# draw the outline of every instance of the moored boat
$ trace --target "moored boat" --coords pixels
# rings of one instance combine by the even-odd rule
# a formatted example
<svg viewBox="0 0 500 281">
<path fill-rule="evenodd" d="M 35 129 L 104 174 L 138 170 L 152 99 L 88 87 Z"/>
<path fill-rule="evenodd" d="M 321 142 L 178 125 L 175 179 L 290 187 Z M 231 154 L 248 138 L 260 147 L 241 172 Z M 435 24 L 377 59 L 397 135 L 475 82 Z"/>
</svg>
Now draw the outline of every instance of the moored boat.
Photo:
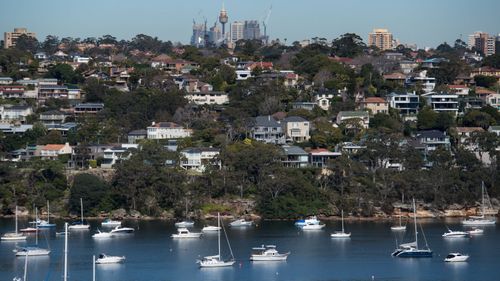
<svg viewBox="0 0 500 281">
<path fill-rule="evenodd" d="M 460 231 L 455 231 L 448 229 L 448 232 L 445 232 L 442 236 L 442 237 L 447 238 L 465 238 L 469 237 L 469 233 L 468 232 Z"/>
<path fill-rule="evenodd" d="M 346 233 L 344 227 L 344 222 L 343 209 L 341 212 L 341 219 L 342 227 L 341 231 L 336 231 L 333 233 L 331 235 L 332 238 L 350 238 L 351 234 L 352 233 Z"/>
<path fill-rule="evenodd" d="M 216 232 L 220 230 L 221 228 L 222 227 L 214 226 L 206 226 L 202 228 L 202 232 Z"/>
<path fill-rule="evenodd" d="M 484 230 L 479 228 L 474 228 L 466 232 L 470 233 L 468 234 L 471 235 L 479 235 L 484 233 Z"/>
<path fill-rule="evenodd" d="M 180 227 L 185 228 L 192 227 L 194 226 L 194 222 L 193 221 L 185 220 L 183 221 L 174 223 L 176 224 L 174 225 L 178 228 L 182 228 Z"/>
<path fill-rule="evenodd" d="M 126 258 L 124 257 L 126 256 L 109 256 L 105 254 L 100 254 L 96 260 L 95 261 L 96 264 L 111 264 L 124 262 Z"/>
<path fill-rule="evenodd" d="M 320 222 L 317 218 L 316 216 L 311 216 L 305 219 L 300 219 L 295 221 L 295 226 L 301 227 L 307 224 L 320 224 Z"/>
<path fill-rule="evenodd" d="M 252 226 L 253 222 L 251 221 L 247 221 L 244 219 L 238 219 L 230 223 L 230 226 L 233 227 L 239 227 Z"/>
<path fill-rule="evenodd" d="M 276 246 L 274 245 L 263 245 L 260 247 L 256 247 L 252 248 L 252 253 L 250 257 L 251 262 L 252 261 L 285 261 L 290 254 L 290 252 L 284 253 L 280 253 L 276 250 Z"/>
<path fill-rule="evenodd" d="M 92 238 L 97 239 L 101 239 L 112 238 L 113 236 L 114 235 L 110 232 L 102 232 L 98 229 L 97 228 L 97 233 L 93 234 L 92 237 Z"/>
<path fill-rule="evenodd" d="M 469 256 L 467 255 L 463 255 L 459 253 L 449 253 L 444 260 L 446 262 L 464 262 L 468 260 Z"/>
<path fill-rule="evenodd" d="M 218 227 L 217 225 L 218 231 L 217 229 L 218 237 L 218 255 L 206 256 L 196 262 L 199 264 L 200 268 L 210 268 L 225 267 L 232 266 L 235 262 L 233 253 L 227 236 L 225 230 L 222 225 L 222 228 L 221 226 L 220 219 L 220 215 L 218 212 Z M 221 244 L 220 233 L 221 227 L 224 231 L 225 236 L 231 255 L 231 259 L 227 260 L 222 259 L 221 254 Z"/>
<path fill-rule="evenodd" d="M 124 227 L 116 226 L 115 228 L 110 231 L 110 233 L 115 234 L 129 234 L 134 233 L 135 229 L 130 227 Z"/>
<path fill-rule="evenodd" d="M 104 220 L 101 224 L 102 227 L 112 227 L 121 226 L 122 222 L 121 221 L 113 220 L 108 218 Z"/>
<path fill-rule="evenodd" d="M 0 239 L 0 240 L 5 241 L 19 241 L 26 240 L 27 237 L 21 233 L 18 232 L 18 208 L 16 205 L 15 212 L 15 231 L 13 232 L 5 233 Z"/>
<path fill-rule="evenodd" d="M 202 234 L 202 233 L 191 232 L 186 228 L 179 228 L 177 229 L 178 233 L 172 234 L 171 237 L 174 238 L 200 238 Z"/>
<path fill-rule="evenodd" d="M 486 218 L 485 215 L 485 209 L 486 205 L 485 200 L 485 196 L 487 196 L 487 193 L 484 186 L 484 182 L 482 182 L 482 194 L 481 211 L 481 215 L 479 216 L 471 216 L 468 218 L 462 221 L 463 226 L 464 225 L 475 226 L 481 226 L 492 225 L 496 224 L 496 219 L 492 218 Z"/>
<path fill-rule="evenodd" d="M 306 231 L 313 230 L 320 230 L 322 229 L 327 225 L 323 224 L 315 224 L 309 223 L 301 227 L 301 229 Z"/>
</svg>

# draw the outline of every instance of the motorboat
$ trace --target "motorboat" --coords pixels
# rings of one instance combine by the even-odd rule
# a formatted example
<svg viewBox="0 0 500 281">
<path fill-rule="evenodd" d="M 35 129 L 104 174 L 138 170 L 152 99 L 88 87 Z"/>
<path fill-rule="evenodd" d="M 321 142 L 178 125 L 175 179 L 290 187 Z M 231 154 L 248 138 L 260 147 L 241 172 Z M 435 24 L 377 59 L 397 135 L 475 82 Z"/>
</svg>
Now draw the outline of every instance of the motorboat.
<svg viewBox="0 0 500 281">
<path fill-rule="evenodd" d="M 276 250 L 276 246 L 274 245 L 263 245 L 260 247 L 256 247 L 252 248 L 252 253 L 250 259 L 252 261 L 285 261 L 289 255 L 290 253 L 291 252 L 284 253 L 280 253 Z"/>
<path fill-rule="evenodd" d="M 202 228 L 202 232 L 216 232 L 220 230 L 221 228 L 222 227 L 214 226 L 206 226 Z"/>
<path fill-rule="evenodd" d="M 40 256 L 49 255 L 51 251 L 48 249 L 41 248 L 37 246 L 27 246 L 25 247 L 21 247 L 15 250 L 16 254 L 16 256 L 22 257 L 29 256 Z"/>
<path fill-rule="evenodd" d="M 210 268 L 225 267 L 232 266 L 235 262 L 234 256 L 227 236 L 225 230 L 221 225 L 220 220 L 220 216 L 218 212 L 218 224 L 217 228 L 218 238 L 218 253 L 217 255 L 207 256 L 203 257 L 201 260 L 197 260 L 198 265 L 199 263 L 200 268 Z M 222 259 L 221 254 L 221 241 L 220 237 L 221 237 L 220 233 L 221 227 L 224 231 L 224 232 L 227 244 L 231 254 L 231 259 L 227 260 Z"/>
<path fill-rule="evenodd" d="M 194 226 L 194 222 L 192 221 L 184 220 L 186 221 L 183 221 L 175 223 L 175 226 L 178 228 L 182 228 L 180 227 L 185 228 L 192 227 Z"/>
<path fill-rule="evenodd" d="M 36 228 L 32 227 L 26 227 L 28 228 L 23 228 L 19 230 L 19 232 L 26 233 L 34 233 L 38 230 Z"/>
<path fill-rule="evenodd" d="M 455 231 L 448 229 L 448 232 L 445 232 L 442 236 L 442 237 L 447 238 L 464 238 L 469 237 L 469 233 L 468 232 L 460 231 Z"/>
<path fill-rule="evenodd" d="M 114 220 L 107 218 L 109 219 L 105 219 L 101 224 L 102 227 L 112 227 L 121 226 L 122 222 L 120 221 Z"/>
<path fill-rule="evenodd" d="M 334 238 L 350 238 L 351 234 L 352 233 L 346 233 L 344 229 L 344 224 L 343 211 L 342 209 L 341 214 L 342 229 L 341 231 L 337 231 L 331 234 L 331 237 Z"/>
<path fill-rule="evenodd" d="M 444 260 L 446 262 L 464 262 L 468 260 L 469 256 L 467 255 L 463 255 L 459 253 L 449 253 Z"/>
<path fill-rule="evenodd" d="M 295 221 L 295 226 L 301 227 L 307 224 L 320 224 L 320 222 L 317 218 L 316 216 L 311 216 L 305 219 L 300 219 Z"/>
<path fill-rule="evenodd" d="M 397 226 L 391 226 L 391 230 L 394 231 L 405 231 L 406 229 L 406 225 L 402 225 L 402 219 L 400 215 L 399 217 L 399 225 Z"/>
<path fill-rule="evenodd" d="M 490 219 L 485 217 L 485 211 L 486 205 L 485 200 L 485 196 L 487 197 L 488 196 L 484 186 L 484 182 L 482 182 L 482 196 L 481 211 L 481 215 L 479 216 L 471 216 L 468 218 L 462 221 L 463 226 L 464 225 L 477 226 L 492 225 L 496 224 L 496 219 L 492 218 Z"/>
<path fill-rule="evenodd" d="M 466 232 L 470 234 L 468 235 L 480 235 L 484 233 L 484 230 L 479 228 L 474 228 Z"/>
<path fill-rule="evenodd" d="M 15 214 L 15 231 L 13 232 L 5 233 L 0 239 L 0 240 L 5 241 L 19 241 L 26 240 L 27 237 L 21 233 L 18 232 L 18 208 L 16 205 Z"/>
<path fill-rule="evenodd" d="M 177 229 L 178 233 L 174 234 L 171 235 L 172 238 L 200 238 L 202 234 L 201 232 L 199 233 L 191 232 L 186 228 L 179 228 Z"/>
<path fill-rule="evenodd" d="M 320 230 L 324 228 L 325 226 L 325 224 L 319 224 L 307 223 L 307 224 L 301 227 L 301 229 L 306 231 L 313 230 Z"/>
<path fill-rule="evenodd" d="M 134 233 L 135 229 L 130 227 L 126 227 L 116 226 L 115 228 L 110 231 L 110 233 L 115 234 L 129 234 Z"/>
<path fill-rule="evenodd" d="M 88 230 L 90 229 L 90 225 L 85 221 L 84 222 L 83 211 L 83 202 L 82 198 L 80 198 L 81 208 L 81 218 L 79 222 L 74 222 L 70 225 L 69 225 L 68 229 L 73 230 Z"/>
<path fill-rule="evenodd" d="M 253 222 L 251 221 L 247 221 L 244 219 L 238 219 L 230 223 L 230 226 L 233 227 L 239 227 L 252 226 Z"/>
<path fill-rule="evenodd" d="M 92 237 L 92 238 L 97 239 L 101 239 L 112 238 L 113 236 L 114 235 L 110 232 L 102 232 L 98 229 L 97 228 L 97 233 L 93 234 Z"/>
<path fill-rule="evenodd" d="M 96 260 L 95 261 L 96 264 L 111 264 L 124 262 L 126 258 L 124 257 L 126 256 L 109 256 L 105 254 L 100 254 Z"/>
<path fill-rule="evenodd" d="M 428 246 L 426 241 L 426 249 L 419 249 L 418 244 L 418 236 L 417 223 L 416 208 L 415 199 L 413 199 L 414 222 L 415 237 L 415 241 L 410 243 L 402 244 L 394 251 L 393 250 L 392 256 L 403 258 L 427 258 L 432 257 L 433 253 L 431 249 Z M 424 237 L 425 240 L 425 234 Z M 423 229 L 422 232 L 423 234 Z"/>
</svg>

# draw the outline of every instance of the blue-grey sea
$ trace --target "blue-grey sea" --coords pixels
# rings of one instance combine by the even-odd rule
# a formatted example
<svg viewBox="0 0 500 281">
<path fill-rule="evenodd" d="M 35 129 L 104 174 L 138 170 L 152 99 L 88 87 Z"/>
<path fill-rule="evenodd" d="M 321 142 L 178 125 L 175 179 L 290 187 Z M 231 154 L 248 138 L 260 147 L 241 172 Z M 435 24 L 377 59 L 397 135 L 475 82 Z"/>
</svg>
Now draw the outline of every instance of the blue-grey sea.
<svg viewBox="0 0 500 281">
<path fill-rule="evenodd" d="M 226 280 L 256 280 L 263 281 L 322 280 L 466 280 L 477 281 L 500 280 L 500 231 L 498 226 L 484 227 L 484 234 L 465 239 L 446 239 L 441 236 L 449 228 L 456 230 L 465 228 L 456 220 L 420 220 L 424 231 L 419 231 L 421 245 L 425 243 L 423 239 L 424 233 L 430 247 L 434 252 L 434 258 L 412 259 L 395 258 L 390 255 L 397 242 L 410 242 L 414 234 L 410 224 L 406 234 L 396 234 L 390 230 L 391 222 L 346 221 L 346 231 L 353 233 L 350 239 L 337 240 L 330 238 L 330 233 L 340 228 L 340 221 L 326 222 L 326 227 L 319 231 L 304 232 L 294 226 L 293 222 L 263 221 L 252 227 L 242 228 L 225 227 L 237 262 L 233 267 L 225 268 L 199 269 L 195 261 L 201 256 L 217 254 L 217 233 L 203 235 L 201 239 L 174 240 L 169 236 L 176 231 L 172 222 L 158 220 L 148 221 L 125 221 L 124 225 L 136 228 L 135 234 L 103 240 L 94 240 L 91 236 L 100 225 L 100 221 L 91 221 L 92 227 L 91 231 L 72 231 L 69 237 L 69 281 L 92 281 L 92 256 L 101 253 L 112 255 L 127 256 L 124 264 L 96 265 L 96 281 L 142 281 L 197 280 L 215 281 Z M 42 231 L 39 237 L 39 246 L 52 249 L 49 257 L 28 257 L 28 281 L 62 280 L 64 237 L 54 233 L 63 229 L 63 221 L 57 221 L 57 229 Z M 22 277 L 24 269 L 24 258 L 14 256 L 15 242 L 2 241 L 0 245 L 0 281 L 11 281 L 15 276 Z M 275 244 L 280 252 L 292 252 L 286 262 L 249 262 L 251 248 L 264 244 Z M 448 253 L 457 251 L 471 256 L 467 263 L 446 263 L 442 260 Z M 11 231 L 14 226 L 14 219 L 0 219 L 0 233 Z M 224 256 L 229 256 L 228 246 L 222 243 Z M 194 230 L 200 230 L 205 223 L 196 222 Z M 27 220 L 19 220 L 20 227 L 27 227 Z M 36 241 L 32 235 L 26 243 L 32 244 Z M 24 242 L 16 244 L 22 246 Z"/>
</svg>

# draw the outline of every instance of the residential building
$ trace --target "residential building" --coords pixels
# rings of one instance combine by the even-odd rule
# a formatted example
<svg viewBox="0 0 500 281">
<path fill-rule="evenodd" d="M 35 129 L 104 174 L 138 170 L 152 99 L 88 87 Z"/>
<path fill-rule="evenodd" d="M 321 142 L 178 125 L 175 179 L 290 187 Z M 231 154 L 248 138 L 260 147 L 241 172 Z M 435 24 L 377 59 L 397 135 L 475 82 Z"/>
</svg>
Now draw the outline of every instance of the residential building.
<svg viewBox="0 0 500 281">
<path fill-rule="evenodd" d="M 497 134 L 496 135 L 500 137 L 500 126 L 489 126 L 488 131 L 488 132 L 493 133 Z"/>
<path fill-rule="evenodd" d="M 483 55 L 488 56 L 496 53 L 496 37 L 484 32 L 478 31 L 471 35 L 469 35 L 468 41 L 468 45 L 469 49 L 475 48 L 475 49 L 483 54 Z"/>
<path fill-rule="evenodd" d="M 381 113 L 384 114 L 388 114 L 388 108 L 389 110 L 388 102 L 382 98 L 378 97 L 367 97 L 369 98 L 365 98 L 358 104 L 359 110 L 368 110 L 373 115 Z"/>
<path fill-rule="evenodd" d="M 312 167 L 323 168 L 327 167 L 328 163 L 334 159 L 340 156 L 341 156 L 341 152 L 333 152 L 328 150 L 328 149 L 323 148 L 319 148 L 317 149 L 313 149 L 309 151 L 309 163 Z"/>
<path fill-rule="evenodd" d="M 189 73 L 190 70 L 196 69 L 200 66 L 198 63 L 185 60 L 181 59 L 173 59 L 168 56 L 164 55 L 160 55 L 159 57 L 153 58 L 151 63 L 151 67 L 155 68 L 159 68 L 169 72 L 176 73 Z"/>
<path fill-rule="evenodd" d="M 0 85 L 9 85 L 13 83 L 13 79 L 10 77 L 0 77 Z"/>
<path fill-rule="evenodd" d="M 315 102 L 292 102 L 291 105 L 292 109 L 304 109 L 310 111 L 312 111 L 317 105 L 317 103 Z"/>
<path fill-rule="evenodd" d="M 0 132 L 4 133 L 5 134 L 23 134 L 27 132 L 28 130 L 32 130 L 33 126 L 34 125 L 26 124 L 20 124 L 2 123 L 0 121 Z"/>
<path fill-rule="evenodd" d="M 60 132 L 62 136 L 67 136 L 69 132 L 71 132 L 76 133 L 76 132 L 78 125 L 77 123 L 73 122 L 65 122 L 67 123 L 57 124 L 49 124 L 45 125 L 48 131 L 58 131 Z"/>
<path fill-rule="evenodd" d="M 398 110 L 401 115 L 415 115 L 418 113 L 420 104 L 420 97 L 414 93 L 408 93 L 400 94 L 396 93 L 392 93 L 387 96 L 387 98 L 390 107 Z"/>
<path fill-rule="evenodd" d="M 457 94 L 459 96 L 468 96 L 470 91 L 470 88 L 464 85 L 448 85 L 448 89 L 449 88 L 451 93 Z"/>
<path fill-rule="evenodd" d="M 148 138 L 147 137 L 147 130 L 141 129 L 139 130 L 134 130 L 128 133 L 128 143 L 131 144 L 138 143 L 140 140 Z"/>
<path fill-rule="evenodd" d="M 388 81 L 389 82 L 393 82 L 399 85 L 404 85 L 405 82 L 407 77 L 405 74 L 399 73 L 391 73 L 389 74 L 384 74 L 383 76 L 384 80 Z"/>
<path fill-rule="evenodd" d="M 366 111 L 343 111 L 339 112 L 336 119 L 336 123 L 340 125 L 344 123 L 349 120 L 357 120 L 359 125 L 363 128 L 368 128 L 369 126 L 369 119 L 370 121 L 369 113 Z"/>
<path fill-rule="evenodd" d="M 80 100 L 81 98 L 81 89 L 76 86 L 72 85 L 66 85 L 68 89 L 68 99 L 71 100 Z"/>
<path fill-rule="evenodd" d="M 458 112 L 458 95 L 454 94 L 444 93 L 429 92 L 431 93 L 424 94 L 421 96 L 427 100 L 427 104 L 436 112 L 447 112 L 452 114 L 456 116 Z"/>
<path fill-rule="evenodd" d="M 336 91 L 321 90 L 313 94 L 313 100 L 316 105 L 322 109 L 326 111 L 329 110 L 333 98 L 341 95 L 340 90 Z"/>
<path fill-rule="evenodd" d="M 40 61 L 42 61 L 48 59 L 48 57 L 46 53 L 44 52 L 37 52 L 34 56 L 34 58 Z"/>
<path fill-rule="evenodd" d="M 139 145 L 135 144 L 121 144 L 120 146 L 116 146 L 111 148 L 108 148 L 104 150 L 103 159 L 101 163 L 101 168 L 109 169 L 113 167 L 114 165 L 123 161 L 124 160 L 128 160 L 132 154 L 132 149 L 137 149 Z"/>
<path fill-rule="evenodd" d="M 298 142 L 302 142 L 310 140 L 310 122 L 303 118 L 298 116 L 291 116 L 286 118 L 281 122 L 285 135 L 287 141 Z"/>
<path fill-rule="evenodd" d="M 500 111 L 500 94 L 498 93 L 490 93 L 484 97 L 485 103 Z"/>
<path fill-rule="evenodd" d="M 233 42 L 233 44 L 240 40 L 244 39 L 244 28 L 245 24 L 243 22 L 239 21 L 235 21 L 231 24 L 231 28 L 230 35 L 231 33 L 230 40 L 232 44 Z"/>
<path fill-rule="evenodd" d="M 415 75 L 409 76 L 405 82 L 405 86 L 409 87 L 413 87 L 422 88 L 422 89 L 425 93 L 429 93 L 433 91 L 436 85 L 436 79 L 433 77 L 427 77 L 427 72 L 428 71 L 424 70 Z"/>
<path fill-rule="evenodd" d="M 242 81 L 240 80 L 246 80 L 251 77 L 252 77 L 251 72 L 250 70 L 244 69 L 240 69 L 235 71 L 236 73 L 236 80 Z"/>
<path fill-rule="evenodd" d="M 87 56 L 74 56 L 73 59 L 74 62 L 78 64 L 87 64 L 89 63 L 91 58 Z"/>
<path fill-rule="evenodd" d="M 64 144 L 48 144 L 42 147 L 40 151 L 40 156 L 45 159 L 56 159 L 61 155 L 71 155 L 73 151 L 72 147 L 68 144 L 70 143 L 66 143 Z"/>
<path fill-rule="evenodd" d="M 0 97 L 3 98 L 24 98 L 25 96 L 25 87 L 21 85 L 0 85 Z"/>
<path fill-rule="evenodd" d="M 418 131 L 416 134 L 416 138 L 418 142 L 423 145 L 426 154 L 435 150 L 440 147 L 445 149 L 450 150 L 451 145 L 449 136 L 446 135 L 446 133 L 436 130 L 426 130 L 422 131 Z"/>
<path fill-rule="evenodd" d="M 292 146 L 284 145 L 282 146 L 283 152 L 283 157 L 281 161 L 284 167 L 293 168 L 304 168 L 308 166 L 309 164 L 309 158 L 308 153 L 301 148 L 297 146 Z"/>
<path fill-rule="evenodd" d="M 414 62 L 416 61 L 408 60 L 404 60 L 400 62 L 399 61 L 399 66 L 403 74 L 407 75 L 411 73 L 418 67 L 418 63 Z"/>
<path fill-rule="evenodd" d="M 228 94 L 224 92 L 215 92 L 211 91 L 209 92 L 192 92 L 185 95 L 186 99 L 198 105 L 214 105 L 212 104 L 218 105 L 227 104 L 229 101 Z"/>
<path fill-rule="evenodd" d="M 104 109 L 104 104 L 102 103 L 80 103 L 74 106 L 74 113 L 77 114 L 96 114 Z"/>
<path fill-rule="evenodd" d="M 192 129 L 186 129 L 179 125 L 175 123 L 171 122 L 152 122 L 152 125 L 147 127 L 147 139 L 173 139 L 190 137 L 192 133 Z"/>
<path fill-rule="evenodd" d="M 40 122 L 45 125 L 60 125 L 64 123 L 66 119 L 67 115 L 63 112 L 58 110 L 50 110 L 52 111 L 48 111 L 41 113 L 40 112 L 39 118 Z"/>
<path fill-rule="evenodd" d="M 472 137 L 474 133 L 482 132 L 486 131 L 483 128 L 479 127 L 456 127 L 455 130 L 457 134 L 458 138 L 458 144 L 472 151 L 476 149 L 478 145 L 474 143 L 471 138 Z"/>
<path fill-rule="evenodd" d="M 4 35 L 4 48 L 7 49 L 13 47 L 15 47 L 18 39 L 20 37 L 23 35 L 30 37 L 32 37 L 36 39 L 36 35 L 34 32 L 30 32 L 25 28 L 14 28 L 14 32 L 5 32 Z"/>
<path fill-rule="evenodd" d="M 27 116 L 33 114 L 33 111 L 31 106 L 23 105 L 0 105 L 0 122 L 12 122 L 16 121 L 21 122 L 25 122 Z"/>
<path fill-rule="evenodd" d="M 492 68 L 493 67 L 484 66 L 486 67 L 481 67 L 473 69 L 471 72 L 470 77 L 472 77 L 472 78 L 479 75 L 486 76 L 492 76 L 498 78 L 500 78 L 500 69 Z"/>
<path fill-rule="evenodd" d="M 180 163 L 180 167 L 186 170 L 193 170 L 199 172 L 204 172 L 208 166 L 212 166 L 218 169 L 222 169 L 221 160 L 217 158 L 221 151 L 216 148 L 187 148 L 180 151 L 181 156 Z"/>
<path fill-rule="evenodd" d="M 41 84 L 38 89 L 38 98 L 39 102 L 44 103 L 45 101 L 46 100 L 51 98 L 56 99 L 68 99 L 68 90 L 67 86 L 53 85 L 49 85 Z"/>
<path fill-rule="evenodd" d="M 256 140 L 267 143 L 280 144 L 285 144 L 285 138 L 283 130 L 281 124 L 277 121 L 273 117 L 269 115 L 270 116 L 260 116 L 256 117 L 253 126 L 251 130 L 251 137 Z"/>
<path fill-rule="evenodd" d="M 386 29 L 374 29 L 368 36 L 368 46 L 374 46 L 380 49 L 381 50 L 390 50 L 394 48 L 394 42 L 392 33 L 391 33 Z"/>
</svg>

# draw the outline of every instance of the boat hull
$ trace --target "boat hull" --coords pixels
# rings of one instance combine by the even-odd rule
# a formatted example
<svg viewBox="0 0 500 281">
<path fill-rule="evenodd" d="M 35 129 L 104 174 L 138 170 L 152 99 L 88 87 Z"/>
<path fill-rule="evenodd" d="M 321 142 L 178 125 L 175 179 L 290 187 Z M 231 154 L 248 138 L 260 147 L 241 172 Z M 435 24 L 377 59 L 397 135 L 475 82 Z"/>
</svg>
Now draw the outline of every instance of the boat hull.
<svg viewBox="0 0 500 281">
<path fill-rule="evenodd" d="M 332 235 L 331 233 L 331 238 L 350 238 L 351 234 L 352 233 L 333 233 Z"/>
<path fill-rule="evenodd" d="M 108 257 L 104 258 L 99 258 L 94 262 L 97 264 L 109 264 L 122 263 L 125 259 L 125 257 Z"/>
<path fill-rule="evenodd" d="M 404 226 L 395 226 L 391 227 L 391 230 L 394 231 L 405 231 L 406 229 L 406 227 Z"/>
<path fill-rule="evenodd" d="M 251 261 L 286 261 L 289 254 L 287 253 L 288 254 L 283 254 L 272 256 L 253 255 L 250 258 Z"/>
<path fill-rule="evenodd" d="M 188 239 L 195 238 L 199 238 L 201 237 L 201 233 L 191 233 L 189 234 L 172 234 L 171 237 L 177 239 L 184 239 L 184 238 Z"/>
<path fill-rule="evenodd" d="M 394 256 L 402 258 L 430 258 L 433 256 L 433 252 L 429 250 L 402 250 L 395 254 Z"/>
<path fill-rule="evenodd" d="M 50 250 L 44 249 L 31 249 L 27 251 L 25 250 L 23 250 L 16 252 L 16 256 L 20 257 L 29 256 L 43 256 L 48 255 L 50 254 Z"/>
<path fill-rule="evenodd" d="M 72 230 L 88 230 L 90 229 L 90 225 L 71 225 L 67 227 L 69 228 L 67 229 Z"/>
<path fill-rule="evenodd" d="M 1 241 L 22 241 L 27 239 L 27 237 L 21 234 L 9 233 L 6 234 L 0 238 Z"/>
<path fill-rule="evenodd" d="M 496 221 L 494 220 L 465 220 L 461 222 L 463 223 L 461 224 L 465 225 L 478 226 L 485 225 L 495 225 L 496 223 Z"/>
<path fill-rule="evenodd" d="M 207 226 L 203 228 L 202 231 L 203 232 L 216 232 L 222 229 L 220 228 L 222 227 L 211 226 Z"/>
</svg>

